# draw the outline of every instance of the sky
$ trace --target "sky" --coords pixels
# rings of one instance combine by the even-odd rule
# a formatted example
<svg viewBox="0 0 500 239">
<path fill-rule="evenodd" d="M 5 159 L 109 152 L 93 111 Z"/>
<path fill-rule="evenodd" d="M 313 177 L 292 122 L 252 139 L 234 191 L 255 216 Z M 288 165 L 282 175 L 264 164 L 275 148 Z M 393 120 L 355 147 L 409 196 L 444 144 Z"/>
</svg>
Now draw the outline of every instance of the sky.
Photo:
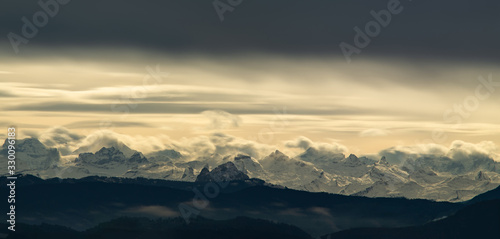
<svg viewBox="0 0 500 239">
<path fill-rule="evenodd" d="M 1 10 L 0 45 L 0 125 L 16 126 L 21 137 L 39 137 L 50 145 L 78 147 L 84 144 L 93 144 L 92 135 L 105 134 L 112 139 L 123 141 L 136 150 L 147 151 L 184 146 L 184 150 L 197 150 L 208 142 L 239 146 L 254 145 L 268 153 L 276 148 L 292 154 L 312 146 L 323 147 L 348 154 L 375 154 L 390 148 L 420 149 L 442 147 L 445 151 L 466 145 L 490 155 L 498 155 L 500 142 L 500 86 L 498 13 L 500 3 L 492 1 L 403 1 L 251 0 L 230 6 L 228 1 L 220 1 L 228 10 L 215 9 L 213 1 L 190 0 L 141 2 L 128 0 L 94 1 L 42 1 L 50 7 L 41 6 L 35 1 L 19 1 L 7 0 Z M 356 44 L 356 26 L 366 33 L 366 27 L 382 12 L 391 14 L 390 20 L 370 37 L 364 48 Z M 346 57 L 341 47 L 343 42 L 360 50 Z M 38 20 L 35 36 L 25 25 Z M 46 22 L 40 23 L 40 12 L 49 10 Z"/>
</svg>

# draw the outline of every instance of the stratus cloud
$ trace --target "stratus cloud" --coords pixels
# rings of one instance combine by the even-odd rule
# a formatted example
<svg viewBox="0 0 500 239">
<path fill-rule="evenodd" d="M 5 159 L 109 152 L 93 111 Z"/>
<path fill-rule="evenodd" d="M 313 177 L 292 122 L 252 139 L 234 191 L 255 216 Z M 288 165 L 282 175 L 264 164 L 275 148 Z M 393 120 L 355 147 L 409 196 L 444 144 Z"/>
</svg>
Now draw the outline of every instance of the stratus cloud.
<svg viewBox="0 0 500 239">
<path fill-rule="evenodd" d="M 339 144 L 335 142 L 329 143 L 318 142 L 314 142 L 308 138 L 304 136 L 301 136 L 295 139 L 296 140 L 285 141 L 285 146 L 291 148 L 297 148 L 306 150 L 307 149 L 312 147 L 322 151 L 325 151 L 333 153 L 344 153 L 348 152 L 348 148 L 346 146 Z"/>
</svg>

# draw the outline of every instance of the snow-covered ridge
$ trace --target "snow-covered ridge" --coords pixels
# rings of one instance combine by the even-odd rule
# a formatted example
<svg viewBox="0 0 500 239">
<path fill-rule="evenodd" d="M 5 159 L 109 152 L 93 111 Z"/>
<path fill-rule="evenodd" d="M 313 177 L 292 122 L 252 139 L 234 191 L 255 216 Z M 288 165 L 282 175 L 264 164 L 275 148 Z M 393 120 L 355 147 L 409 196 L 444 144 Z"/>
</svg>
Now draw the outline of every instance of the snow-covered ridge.
<svg viewBox="0 0 500 239">
<path fill-rule="evenodd" d="M 68 162 L 63 162 L 57 149 L 48 148 L 36 139 L 32 138 L 17 141 L 18 172 L 36 175 L 41 177 L 78 178 L 89 176 L 128 177 L 133 178 L 140 177 L 184 181 L 206 181 L 214 177 L 224 180 L 243 180 L 249 178 L 259 178 L 269 183 L 300 190 L 372 197 L 396 197 L 419 198 L 444 201 L 465 201 L 479 194 L 495 188 L 500 185 L 500 164 L 488 158 L 470 159 L 474 162 L 459 162 L 443 157 L 430 158 L 426 157 L 408 160 L 395 164 L 390 164 L 384 156 L 379 161 L 354 155 L 333 154 L 310 147 L 297 157 L 290 157 L 277 150 L 264 157 L 257 159 L 244 154 L 226 155 L 208 155 L 196 158 L 187 158 L 175 150 L 169 149 L 151 153 L 146 155 L 122 145 L 102 147 L 94 152 L 80 152 L 78 156 Z M 0 158 L 4 158 L 6 148 L 4 143 Z"/>
</svg>

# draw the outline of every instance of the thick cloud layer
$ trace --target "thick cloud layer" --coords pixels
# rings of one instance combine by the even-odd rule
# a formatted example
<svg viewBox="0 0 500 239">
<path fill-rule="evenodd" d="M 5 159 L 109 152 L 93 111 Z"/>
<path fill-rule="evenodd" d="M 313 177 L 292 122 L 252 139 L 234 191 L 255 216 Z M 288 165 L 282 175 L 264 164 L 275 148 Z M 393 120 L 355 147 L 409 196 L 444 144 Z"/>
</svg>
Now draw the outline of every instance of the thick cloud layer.
<svg viewBox="0 0 500 239">
<path fill-rule="evenodd" d="M 343 153 L 347 153 L 348 151 L 347 147 L 338 143 L 334 142 L 330 143 L 318 142 L 314 142 L 306 137 L 302 136 L 294 140 L 288 141 L 285 142 L 285 146 L 289 148 L 298 148 L 303 150 L 307 150 L 309 148 L 314 148 L 324 152 L 336 154 Z"/>
<path fill-rule="evenodd" d="M 29 52 L 30 45 L 112 47 L 121 46 L 146 48 L 179 52 L 210 52 L 216 54 L 255 51 L 291 54 L 333 54 L 341 56 L 340 43 L 345 42 L 353 44 L 356 25 L 363 30 L 368 22 L 375 20 L 370 11 L 378 12 L 387 9 L 388 0 L 365 1 L 361 0 L 322 1 L 280 0 L 260 0 L 244 1 L 225 13 L 222 23 L 212 1 L 196 0 L 187 1 L 171 0 L 154 0 L 146 2 L 140 2 L 132 0 L 112 0 L 108 1 L 88 0 L 73 0 L 65 5 L 60 6 L 59 10 L 29 43 L 26 47 L 22 44 L 20 52 Z M 420 1 L 399 1 L 403 10 L 398 14 L 393 16 L 387 27 L 383 27 L 367 48 L 363 50 L 363 55 L 419 55 L 425 58 L 438 56 L 453 59 L 459 57 L 481 59 L 498 59 L 500 51 L 496 45 L 500 38 L 500 33 L 495 30 L 500 19 L 499 12 L 500 2 L 485 0 L 451 0 L 439 1 L 424 0 Z M 35 1 L 18 1 L 10 0 L 3 2 L 0 12 L 2 19 L 0 34 L 6 37 L 9 32 L 21 34 L 23 16 L 30 20 L 35 13 L 42 9 Z M 3 46 L 8 49 L 10 44 L 5 37 Z"/>
<path fill-rule="evenodd" d="M 497 154 L 498 148 L 493 142 L 489 141 L 484 141 L 476 144 L 457 140 L 458 141 L 453 141 L 449 147 L 444 146 L 436 144 L 423 144 L 411 146 L 396 146 L 382 151 L 379 153 L 383 156 L 387 156 L 392 158 L 396 158 L 413 157 L 413 158 L 425 156 L 433 156 L 440 157 L 444 156 L 449 157 L 453 159 L 459 159 L 466 158 L 470 157 L 474 155 L 481 155 L 497 159 L 500 161 L 499 155 Z"/>
<path fill-rule="evenodd" d="M 166 135 L 160 135 L 147 137 L 139 136 L 133 136 L 121 134 L 108 130 L 97 130 L 89 131 L 89 134 L 85 136 L 74 133 L 63 127 L 56 127 L 47 130 L 38 135 L 39 140 L 47 146 L 59 149 L 62 155 L 70 158 L 84 152 L 95 152 L 104 147 L 115 147 L 123 151 L 135 150 L 146 154 L 149 153 L 166 149 L 173 149 L 180 152 L 188 158 L 193 159 L 200 157 L 207 157 L 215 155 L 223 156 L 241 153 L 257 158 L 262 157 L 277 149 L 274 146 L 263 144 L 253 141 L 221 133 L 214 133 L 207 136 L 203 136 L 188 138 L 184 138 L 180 140 L 174 140 Z"/>
<path fill-rule="evenodd" d="M 222 23 L 212 1 L 151 0 L 146 3 L 131 0 L 89 1 L 41 0 L 42 3 L 60 3 L 46 24 L 37 23 L 36 36 L 28 37 L 23 33 L 44 8 L 38 1 L 19 1 L 9 0 L 2 3 L 0 32 L 4 37 L 0 42 L 0 100 L 2 113 L 0 123 L 19 126 L 20 136 L 41 135 L 49 145 L 60 145 L 64 154 L 70 154 L 80 148 L 93 150 L 91 135 L 104 130 L 119 132 L 124 137 L 111 133 L 102 138 L 110 145 L 119 138 L 146 151 L 153 151 L 169 144 L 183 150 L 193 142 L 201 146 L 197 150 L 205 153 L 228 152 L 234 149 L 215 147 L 213 141 L 229 144 L 255 155 L 261 153 L 260 147 L 236 139 L 228 140 L 227 135 L 271 145 L 298 150 L 311 145 L 340 152 L 347 150 L 333 143 L 322 146 L 300 137 L 304 136 L 317 142 L 340 142 L 354 152 L 374 153 L 394 145 L 411 145 L 422 142 L 447 145 L 456 140 L 473 142 L 490 141 L 500 144 L 500 132 L 498 103 L 500 99 L 497 62 L 500 51 L 496 46 L 500 36 L 498 28 L 500 3 L 486 0 L 430 1 L 365 0 L 341 1 L 261 0 L 243 1 L 225 14 Z M 366 31 L 366 24 L 375 24 L 377 14 L 388 13 L 388 3 L 399 4 L 401 12 L 390 16 L 391 21 L 369 40 L 360 53 L 354 55 L 351 64 L 347 64 L 338 45 L 342 42 L 356 45 L 356 27 Z M 52 137 L 53 132 L 42 133 L 44 129 L 58 125 L 63 126 L 78 134 Z M 15 54 L 8 36 L 11 32 L 30 39 L 19 45 L 20 53 Z M 457 158 L 464 149 L 454 149 Z M 269 140 L 262 140 L 264 135 L 270 135 Z M 286 108 L 287 113 L 275 112 Z"/>
<path fill-rule="evenodd" d="M 336 142 L 327 143 L 323 142 L 316 142 L 306 137 L 302 136 L 292 140 L 288 140 L 276 145 L 270 145 L 221 133 L 214 133 L 210 135 L 190 138 L 184 138 L 180 140 L 173 140 L 166 135 L 161 135 L 148 137 L 124 135 L 107 130 L 97 131 L 85 136 L 74 133 L 64 127 L 56 127 L 47 130 L 38 136 L 41 142 L 50 147 L 58 148 L 61 153 L 71 155 L 79 150 L 83 152 L 94 152 L 103 147 L 118 147 L 122 146 L 145 153 L 149 153 L 166 149 L 174 149 L 193 159 L 203 157 L 216 155 L 223 156 L 241 153 L 249 155 L 255 158 L 262 158 L 277 149 L 292 153 L 300 153 L 310 148 L 314 148 L 325 153 L 336 154 L 346 154 L 353 153 L 346 146 Z M 500 162 L 497 145 L 489 141 L 484 141 L 476 144 L 457 140 L 448 147 L 437 144 L 423 144 L 407 146 L 396 146 L 379 151 L 379 156 L 385 156 L 390 163 L 399 164 L 407 160 L 414 160 L 421 157 L 430 157 L 435 158 L 446 157 L 456 161 L 471 160 L 478 157 L 490 158 Z M 293 151 L 290 149 L 298 149 Z"/>
<path fill-rule="evenodd" d="M 476 144 L 458 140 L 451 143 L 450 147 L 434 144 L 425 144 L 410 146 L 398 146 L 383 150 L 378 154 L 386 157 L 389 162 L 400 166 L 400 167 L 410 171 L 417 170 L 424 170 L 431 169 L 437 172 L 443 172 L 456 174 L 475 173 L 478 171 L 487 171 L 500 172 L 500 156 L 498 152 L 498 146 L 490 141 L 484 141 Z"/>
</svg>

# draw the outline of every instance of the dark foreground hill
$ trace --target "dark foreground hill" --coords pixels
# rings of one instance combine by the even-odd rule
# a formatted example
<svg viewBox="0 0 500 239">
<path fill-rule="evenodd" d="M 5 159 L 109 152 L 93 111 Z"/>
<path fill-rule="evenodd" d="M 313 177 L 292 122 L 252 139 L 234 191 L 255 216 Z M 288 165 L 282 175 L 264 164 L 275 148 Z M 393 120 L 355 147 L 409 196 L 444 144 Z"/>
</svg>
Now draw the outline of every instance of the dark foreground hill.
<svg viewBox="0 0 500 239">
<path fill-rule="evenodd" d="M 111 221 L 102 223 L 92 228 L 81 232 L 65 227 L 45 224 L 39 225 L 31 225 L 23 224 L 17 225 L 15 234 L 7 231 L 7 225 L 3 225 L 0 230 L 0 235 L 5 236 L 9 239 L 30 239 L 34 238 L 43 239 L 134 239 L 139 238 L 158 239 L 162 238 L 177 239 L 193 239 L 197 238 L 218 239 L 252 239 L 256 238 L 265 239 L 285 238 L 290 239 L 313 239 L 310 235 L 298 228 L 290 225 L 271 222 L 264 220 L 241 217 L 228 220 L 211 220 L 199 217 L 187 224 L 183 218 L 159 219 L 154 220 L 145 218 L 118 218 Z M 369 239 L 455 239 L 486 238 L 496 239 L 500 234 L 500 200 L 491 200 L 468 206 L 460 210 L 454 215 L 420 226 L 400 228 L 365 228 L 348 230 L 321 237 L 331 239 L 356 239 L 360 238 Z"/>
<path fill-rule="evenodd" d="M 162 239 L 166 238 L 173 239 L 196 239 L 200 238 L 215 239 L 246 239 L 265 238 L 274 239 L 278 238 L 299 239 L 313 239 L 308 234 L 296 227 L 284 224 L 275 223 L 263 220 L 240 217 L 235 219 L 219 221 L 211 220 L 200 218 L 193 220 L 188 224 L 181 218 L 152 220 L 145 218 L 119 218 L 108 222 L 102 223 L 97 226 L 83 232 L 79 232 L 65 227 L 48 225 L 45 224 L 36 226 L 23 224 L 19 225 L 15 233 L 8 233 L 4 228 L 1 231 L 8 234 L 8 239 L 115 239 Z"/>
<path fill-rule="evenodd" d="M 489 239 L 495 239 L 500 238 L 500 200 L 491 200 L 477 203 L 466 207 L 455 214 L 446 218 L 420 226 L 400 228 L 369 228 L 353 229 L 332 234 L 321 238 L 344 239 L 357 239 L 359 238 L 370 239 L 461 239 L 480 238 Z"/>
<path fill-rule="evenodd" d="M 324 193 L 313 193 L 273 187 L 256 180 L 232 181 L 219 191 L 213 188 L 213 182 L 199 183 L 181 183 L 161 180 L 108 178 L 96 177 L 81 179 L 60 180 L 56 179 L 44 180 L 31 176 L 24 176 L 17 179 L 16 198 L 16 222 L 35 225 L 43 223 L 68 227 L 75 230 L 82 231 L 92 228 L 101 223 L 123 217 L 172 218 L 182 217 L 179 205 L 187 205 L 195 209 L 197 216 L 217 220 L 224 220 L 241 217 L 247 217 L 294 225 L 314 237 L 355 228 L 384 228 L 405 227 L 421 225 L 446 216 L 452 215 L 466 204 L 436 202 L 425 200 L 412 200 L 401 198 L 372 198 L 336 195 Z M 194 208 L 195 199 L 206 198 L 203 208 Z M 7 187 L 2 187 L 0 193 L 7 195 Z M 188 219 L 195 220 L 196 215 Z M 4 182 L 7 178 L 0 178 Z"/>
<path fill-rule="evenodd" d="M 500 199 L 500 187 L 497 187 L 497 188 L 479 195 L 470 200 L 465 203 L 469 204 L 472 204 L 484 201 L 499 199 Z"/>
</svg>

